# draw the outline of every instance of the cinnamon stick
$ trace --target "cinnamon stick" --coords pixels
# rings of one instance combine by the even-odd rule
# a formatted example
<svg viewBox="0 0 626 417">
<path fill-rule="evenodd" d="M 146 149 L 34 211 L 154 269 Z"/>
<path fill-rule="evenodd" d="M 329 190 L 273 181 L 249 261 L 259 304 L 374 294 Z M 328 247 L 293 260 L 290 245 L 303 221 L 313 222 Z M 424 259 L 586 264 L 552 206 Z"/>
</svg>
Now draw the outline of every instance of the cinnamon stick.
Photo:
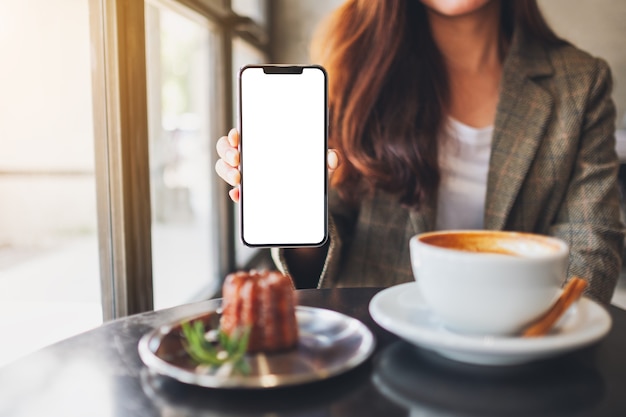
<svg viewBox="0 0 626 417">
<path fill-rule="evenodd" d="M 562 293 L 555 303 L 547 312 L 528 327 L 525 330 L 522 334 L 523 337 L 536 337 L 546 335 L 554 325 L 568 308 L 581 297 L 588 284 L 586 280 L 578 277 L 572 277 L 564 288 Z"/>
</svg>

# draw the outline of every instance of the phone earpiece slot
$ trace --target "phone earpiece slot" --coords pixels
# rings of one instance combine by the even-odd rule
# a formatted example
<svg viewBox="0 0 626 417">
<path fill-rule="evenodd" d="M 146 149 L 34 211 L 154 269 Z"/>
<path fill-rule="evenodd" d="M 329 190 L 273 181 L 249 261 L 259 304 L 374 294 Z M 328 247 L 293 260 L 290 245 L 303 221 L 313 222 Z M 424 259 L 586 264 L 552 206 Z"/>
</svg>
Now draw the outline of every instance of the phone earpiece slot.
<svg viewBox="0 0 626 417">
<path fill-rule="evenodd" d="M 263 68 L 264 74 L 302 74 L 304 68 L 300 66 L 268 66 Z"/>
</svg>

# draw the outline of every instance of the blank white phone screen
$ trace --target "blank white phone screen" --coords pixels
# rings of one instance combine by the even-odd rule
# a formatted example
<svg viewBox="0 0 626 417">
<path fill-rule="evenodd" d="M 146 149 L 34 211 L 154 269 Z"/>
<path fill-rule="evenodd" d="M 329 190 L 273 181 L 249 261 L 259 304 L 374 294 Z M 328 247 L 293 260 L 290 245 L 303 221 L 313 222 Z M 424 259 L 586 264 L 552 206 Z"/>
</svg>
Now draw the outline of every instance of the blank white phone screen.
<svg viewBox="0 0 626 417">
<path fill-rule="evenodd" d="M 301 73 L 265 73 L 263 68 L 245 67 L 240 74 L 241 160 L 241 226 L 243 243 L 252 246 L 295 246 L 318 245 L 324 242 L 326 235 L 326 84 L 324 70 L 315 67 L 303 68 Z"/>
</svg>

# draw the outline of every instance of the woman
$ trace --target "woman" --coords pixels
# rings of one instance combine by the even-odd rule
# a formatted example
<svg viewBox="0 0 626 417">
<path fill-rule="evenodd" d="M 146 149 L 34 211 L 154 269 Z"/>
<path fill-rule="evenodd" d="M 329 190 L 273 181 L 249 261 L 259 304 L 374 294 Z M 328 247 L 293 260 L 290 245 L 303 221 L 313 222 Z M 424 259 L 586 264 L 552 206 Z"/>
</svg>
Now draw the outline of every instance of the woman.
<svg viewBox="0 0 626 417">
<path fill-rule="evenodd" d="M 314 41 L 315 58 L 329 72 L 330 147 L 336 149 L 341 161 L 332 176 L 329 208 L 331 238 L 328 247 L 315 250 L 291 249 L 274 253 L 280 268 L 291 273 L 299 286 L 387 286 L 413 280 L 407 242 L 414 234 L 435 229 L 478 229 L 515 230 L 556 236 L 568 242 L 571 248 L 568 276 L 578 275 L 589 280 L 588 296 L 609 304 L 619 275 L 624 234 L 619 212 L 614 128 L 615 111 L 611 98 L 612 79 L 606 63 L 583 52 L 556 37 L 541 16 L 535 0 L 502 1 L 498 0 L 349 0 L 330 17 L 324 33 Z M 218 141 L 217 173 L 234 187 L 239 183 L 236 130 Z M 231 198 L 238 202 L 238 189 L 231 190 Z M 329 166 L 336 167 L 335 157 L 329 159 Z"/>
</svg>

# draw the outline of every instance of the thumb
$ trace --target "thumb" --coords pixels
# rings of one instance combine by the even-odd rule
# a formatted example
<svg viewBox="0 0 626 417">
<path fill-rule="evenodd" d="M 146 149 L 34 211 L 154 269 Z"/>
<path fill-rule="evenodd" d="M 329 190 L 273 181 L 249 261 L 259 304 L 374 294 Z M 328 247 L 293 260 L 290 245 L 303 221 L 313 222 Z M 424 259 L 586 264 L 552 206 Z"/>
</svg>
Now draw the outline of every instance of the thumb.
<svg viewBox="0 0 626 417">
<path fill-rule="evenodd" d="M 334 149 L 329 149 L 327 153 L 327 164 L 329 172 L 329 176 L 333 176 L 332 175 L 339 165 L 339 156 L 338 152 Z"/>
</svg>

